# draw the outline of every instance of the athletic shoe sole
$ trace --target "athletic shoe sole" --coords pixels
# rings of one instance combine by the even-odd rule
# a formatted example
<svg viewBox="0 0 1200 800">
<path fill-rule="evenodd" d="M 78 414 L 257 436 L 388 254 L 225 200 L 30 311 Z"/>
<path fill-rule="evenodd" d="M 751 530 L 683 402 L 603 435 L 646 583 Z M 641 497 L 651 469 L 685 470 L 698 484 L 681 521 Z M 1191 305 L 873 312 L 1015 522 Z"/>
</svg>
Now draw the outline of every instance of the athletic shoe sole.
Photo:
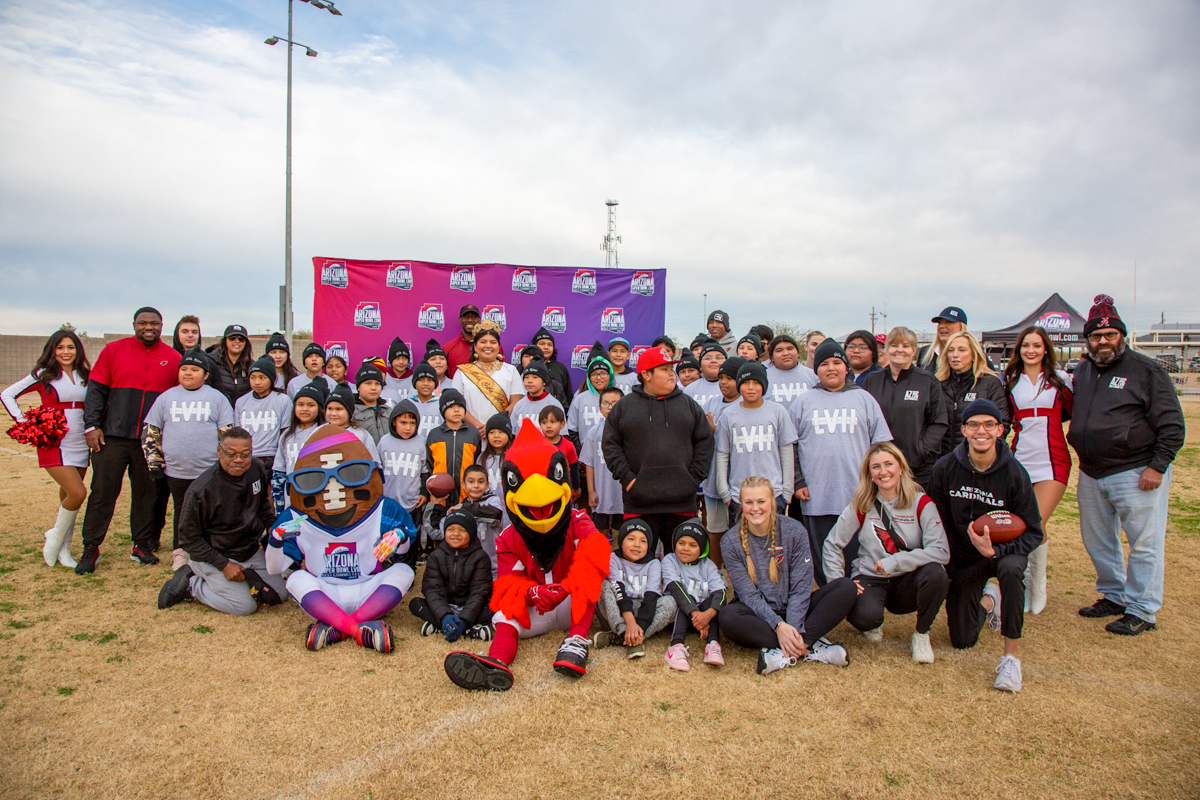
<svg viewBox="0 0 1200 800">
<path fill-rule="evenodd" d="M 586 673 L 586 667 L 578 665 L 566 660 L 559 660 L 554 662 L 553 669 L 557 672 L 561 674 L 576 678 L 583 677 Z"/>
<path fill-rule="evenodd" d="M 387 624 L 379 626 L 370 626 L 365 629 L 374 632 L 370 634 L 371 640 L 369 648 L 381 653 L 386 654 L 392 652 L 394 646 L 392 629 Z M 382 637 L 382 642 L 377 641 Z"/>
<path fill-rule="evenodd" d="M 477 691 L 508 691 L 513 685 L 512 671 L 496 662 L 486 660 L 475 654 L 463 651 L 454 651 L 447 655 L 444 662 L 445 672 L 452 682 L 462 688 Z"/>
</svg>

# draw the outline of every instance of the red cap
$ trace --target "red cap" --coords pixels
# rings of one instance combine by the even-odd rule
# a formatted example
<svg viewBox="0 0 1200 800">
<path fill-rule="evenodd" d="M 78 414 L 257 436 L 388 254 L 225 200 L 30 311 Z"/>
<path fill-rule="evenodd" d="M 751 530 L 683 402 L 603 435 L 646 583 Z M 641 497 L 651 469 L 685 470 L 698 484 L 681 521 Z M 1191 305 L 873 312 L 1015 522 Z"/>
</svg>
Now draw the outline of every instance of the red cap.
<svg viewBox="0 0 1200 800">
<path fill-rule="evenodd" d="M 636 368 L 637 372 L 652 370 L 663 365 L 671 365 L 681 363 L 677 360 L 672 360 L 667 352 L 664 348 L 659 347 L 648 349 L 640 354 Z"/>
</svg>

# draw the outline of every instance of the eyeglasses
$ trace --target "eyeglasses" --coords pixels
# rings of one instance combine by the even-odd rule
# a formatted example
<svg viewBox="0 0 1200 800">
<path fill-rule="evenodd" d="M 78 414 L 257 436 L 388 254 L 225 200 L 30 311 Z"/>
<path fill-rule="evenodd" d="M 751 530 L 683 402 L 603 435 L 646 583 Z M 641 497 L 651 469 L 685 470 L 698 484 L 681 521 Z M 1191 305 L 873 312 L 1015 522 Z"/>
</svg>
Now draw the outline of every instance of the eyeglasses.
<svg viewBox="0 0 1200 800">
<path fill-rule="evenodd" d="M 1098 343 L 1102 341 L 1112 342 L 1116 342 L 1119 338 L 1121 334 L 1116 331 L 1108 333 L 1093 333 L 1088 336 L 1088 340 L 1093 343 Z"/>
<path fill-rule="evenodd" d="M 329 469 L 316 467 L 299 470 L 287 476 L 287 482 L 301 494 L 308 495 L 316 494 L 325 489 L 330 479 L 335 478 L 342 485 L 349 488 L 361 486 L 369 482 L 377 465 L 373 460 L 351 460 Z"/>
<path fill-rule="evenodd" d="M 219 452 L 232 461 L 239 462 L 248 462 L 253 458 L 252 453 L 232 453 L 219 444 L 218 447 Z"/>
<path fill-rule="evenodd" d="M 870 351 L 874 349 L 871 345 L 865 344 L 849 344 L 844 348 L 847 352 L 852 351 Z"/>
<path fill-rule="evenodd" d="M 981 428 L 987 432 L 992 432 L 1000 427 L 1000 423 L 990 420 L 983 422 L 968 422 L 964 423 L 964 427 L 971 432 L 976 432 Z"/>
<path fill-rule="evenodd" d="M 605 409 L 611 409 L 615 404 L 615 402 L 601 402 L 599 405 L 600 408 Z"/>
</svg>

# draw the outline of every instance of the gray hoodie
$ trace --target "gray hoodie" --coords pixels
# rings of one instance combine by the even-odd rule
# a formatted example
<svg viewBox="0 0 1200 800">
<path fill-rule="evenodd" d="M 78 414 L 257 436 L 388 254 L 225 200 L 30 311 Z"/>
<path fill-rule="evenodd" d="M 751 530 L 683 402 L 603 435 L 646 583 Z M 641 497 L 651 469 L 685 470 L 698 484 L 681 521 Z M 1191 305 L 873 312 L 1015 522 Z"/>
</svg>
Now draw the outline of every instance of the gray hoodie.
<svg viewBox="0 0 1200 800">
<path fill-rule="evenodd" d="M 826 577 L 830 582 L 844 575 L 843 549 L 855 534 L 859 534 L 859 554 L 852 567 L 853 576 L 892 577 L 909 573 L 928 563 L 948 564 L 950 556 L 948 542 L 937 507 L 924 493 L 919 493 L 915 505 L 906 509 L 896 509 L 893 501 L 878 499 L 891 519 L 893 531 L 899 536 L 907 550 L 894 546 L 895 553 L 889 553 L 885 540 L 891 537 L 874 506 L 862 519 L 852 504 L 846 507 L 825 542 L 823 553 L 823 564 Z M 880 576 L 873 568 L 878 561 L 887 575 Z"/>
<path fill-rule="evenodd" d="M 381 438 L 378 444 L 379 459 L 384 475 L 384 495 L 395 500 L 407 511 L 412 512 L 420 495 L 421 485 L 420 479 L 425 457 L 425 439 L 418 433 L 407 439 L 400 438 L 395 432 L 395 420 L 404 412 L 420 418 L 414 402 L 402 399 L 391 411 L 388 420 L 388 433 Z"/>
</svg>

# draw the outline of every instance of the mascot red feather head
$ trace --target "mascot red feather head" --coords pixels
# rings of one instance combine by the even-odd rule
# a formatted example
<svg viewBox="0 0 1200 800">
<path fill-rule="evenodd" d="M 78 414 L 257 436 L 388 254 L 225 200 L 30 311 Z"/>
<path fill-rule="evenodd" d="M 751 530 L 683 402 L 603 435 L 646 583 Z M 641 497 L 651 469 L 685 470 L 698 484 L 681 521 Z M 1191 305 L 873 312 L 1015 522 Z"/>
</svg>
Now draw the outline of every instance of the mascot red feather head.
<svg viewBox="0 0 1200 800">
<path fill-rule="evenodd" d="M 571 496 L 568 464 L 562 452 L 548 441 L 532 420 L 526 418 L 505 457 L 501 472 L 505 503 L 511 522 L 540 566 L 548 571 L 561 551 L 570 522 L 569 512 Z"/>
</svg>

